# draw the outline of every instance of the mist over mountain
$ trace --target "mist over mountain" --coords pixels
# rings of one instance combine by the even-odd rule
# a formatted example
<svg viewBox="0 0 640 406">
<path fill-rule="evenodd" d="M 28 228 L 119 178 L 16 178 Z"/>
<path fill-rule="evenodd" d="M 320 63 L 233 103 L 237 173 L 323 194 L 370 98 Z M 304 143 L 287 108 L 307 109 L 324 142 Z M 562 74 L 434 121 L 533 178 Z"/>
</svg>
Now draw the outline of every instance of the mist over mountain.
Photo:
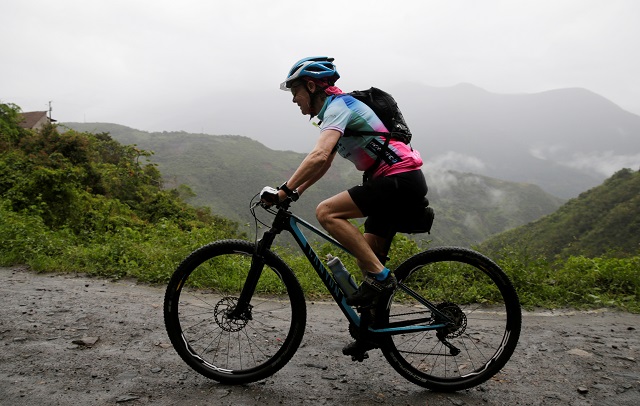
<svg viewBox="0 0 640 406">
<path fill-rule="evenodd" d="M 382 88 L 395 97 L 414 135 L 413 144 L 421 153 L 425 162 L 425 171 L 440 169 L 475 173 L 500 179 L 536 184 L 549 193 L 562 198 L 570 198 L 601 183 L 620 168 L 640 168 L 640 116 L 627 112 L 605 98 L 587 90 L 578 88 L 561 89 L 532 94 L 496 94 L 470 84 L 439 88 L 416 84 L 404 84 Z M 174 128 L 171 124 L 179 116 L 182 122 L 186 116 L 194 123 L 189 132 L 243 135 L 258 141 L 273 149 L 307 152 L 315 145 L 318 132 L 291 102 L 291 96 L 279 90 L 259 93 L 237 92 L 212 95 L 209 99 L 192 100 L 176 106 L 175 116 L 158 117 L 157 128 Z M 211 105 L 211 113 L 206 117 L 194 116 L 195 105 Z"/>
<path fill-rule="evenodd" d="M 640 117 L 623 110 L 605 98 L 584 89 L 563 89 L 534 94 L 503 95 L 491 93 L 469 84 L 462 84 L 451 88 L 436 88 L 421 86 L 404 86 L 394 93 L 414 134 L 414 144 L 423 154 L 427 169 L 435 167 L 467 171 L 506 180 L 536 184 L 552 194 L 566 199 L 597 185 L 622 167 L 640 168 Z"/>
</svg>

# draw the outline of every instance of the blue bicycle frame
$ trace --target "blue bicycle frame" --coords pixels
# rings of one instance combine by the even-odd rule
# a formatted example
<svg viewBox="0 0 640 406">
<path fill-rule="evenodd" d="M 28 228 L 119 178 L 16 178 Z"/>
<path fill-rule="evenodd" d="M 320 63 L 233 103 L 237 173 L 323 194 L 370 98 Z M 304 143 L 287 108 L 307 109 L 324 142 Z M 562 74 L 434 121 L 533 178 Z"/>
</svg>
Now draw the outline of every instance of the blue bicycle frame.
<svg viewBox="0 0 640 406">
<path fill-rule="evenodd" d="M 275 237 L 282 231 L 290 232 L 346 317 L 357 327 L 360 327 L 361 319 L 357 312 L 346 303 L 346 297 L 331 274 L 325 267 L 299 226 L 306 228 L 350 255 L 352 255 L 345 247 L 336 240 L 303 219 L 287 210 L 289 204 L 281 204 L 276 213 L 271 229 L 264 233 L 258 244 L 252 259 L 251 269 L 239 298 L 238 305 L 233 313 L 240 314 L 248 307 L 251 299 L 264 264 L 263 252 L 270 249 Z M 369 333 L 378 334 L 393 335 L 445 328 L 451 322 L 447 316 L 442 314 L 434 305 L 400 282 L 397 288 L 413 297 L 428 308 L 436 318 L 430 317 L 409 321 L 411 322 L 389 323 L 385 328 L 368 328 Z M 435 322 L 436 319 L 443 322 Z"/>
</svg>

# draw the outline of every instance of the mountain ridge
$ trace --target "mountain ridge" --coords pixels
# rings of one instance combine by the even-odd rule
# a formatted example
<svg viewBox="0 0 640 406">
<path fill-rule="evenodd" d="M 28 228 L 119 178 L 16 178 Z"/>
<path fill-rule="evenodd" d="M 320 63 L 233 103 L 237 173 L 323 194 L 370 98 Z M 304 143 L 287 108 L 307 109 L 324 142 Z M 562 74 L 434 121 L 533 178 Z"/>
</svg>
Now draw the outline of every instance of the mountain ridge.
<svg viewBox="0 0 640 406">
<path fill-rule="evenodd" d="M 375 83 L 355 88 L 380 87 L 395 97 L 414 136 L 412 145 L 421 152 L 427 168 L 477 173 L 499 179 L 538 184 L 547 192 L 565 199 L 575 197 L 584 191 L 600 184 L 619 169 L 640 167 L 640 116 L 626 111 L 611 101 L 587 89 L 577 88 L 552 89 L 535 93 L 495 93 L 471 84 L 461 84 L 449 87 L 435 87 L 407 82 L 399 84 Z M 308 152 L 316 142 L 318 131 L 291 103 L 290 97 L 282 92 L 239 91 L 219 93 L 215 99 L 200 99 L 188 101 L 173 113 L 159 116 L 155 128 L 175 128 L 175 121 L 187 122 L 191 133 L 232 134 L 247 136 L 275 149 Z M 247 100 L 265 101 L 254 108 L 247 107 Z M 201 113 L 203 106 L 216 106 Z M 343 89 L 349 91 L 349 83 L 342 83 Z"/>
<path fill-rule="evenodd" d="M 113 127 L 113 134 L 109 124 L 87 123 L 65 123 L 64 126 L 80 131 L 109 132 L 113 138 L 124 144 L 134 144 L 143 149 L 153 151 L 152 161 L 157 163 L 167 186 L 174 188 L 182 184 L 188 185 L 196 195 L 189 203 L 211 207 L 214 213 L 242 223 L 252 222 L 248 208 L 250 199 L 266 185 L 276 186 L 288 178 L 306 155 L 297 152 L 273 150 L 256 141 L 244 136 L 192 134 L 181 132 L 149 133 L 120 126 Z M 424 171 L 430 189 L 428 196 L 437 214 L 432 235 L 418 235 L 417 239 L 430 240 L 439 245 L 473 245 L 491 235 L 536 219 L 555 210 L 564 200 L 550 195 L 537 186 L 494 179 L 484 176 L 452 171 Z M 348 160 L 336 159 L 327 174 L 296 203 L 294 209 L 299 215 L 315 224 L 315 206 L 323 200 L 361 182 L 361 175 Z"/>
<path fill-rule="evenodd" d="M 436 88 L 417 85 L 398 87 L 393 92 L 414 135 L 413 143 L 423 154 L 427 167 L 434 161 L 447 169 L 468 171 L 496 178 L 538 184 L 546 191 L 562 198 L 570 198 L 599 184 L 622 167 L 640 167 L 640 116 L 627 112 L 609 100 L 591 91 L 581 88 L 556 89 L 530 94 L 496 94 L 470 84 L 461 84 L 450 88 Z M 460 159 L 453 161 L 444 159 L 453 151 Z"/>
</svg>

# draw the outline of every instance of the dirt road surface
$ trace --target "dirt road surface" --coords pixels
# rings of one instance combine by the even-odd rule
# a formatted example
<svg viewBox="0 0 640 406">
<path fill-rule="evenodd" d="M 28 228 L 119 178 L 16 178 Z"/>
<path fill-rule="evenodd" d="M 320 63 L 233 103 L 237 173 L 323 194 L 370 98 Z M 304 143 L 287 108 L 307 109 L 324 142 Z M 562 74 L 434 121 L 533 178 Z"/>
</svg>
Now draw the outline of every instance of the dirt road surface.
<svg viewBox="0 0 640 406">
<path fill-rule="evenodd" d="M 419 405 L 423 406 L 452 405 L 640 405 L 640 315 L 604 310 L 587 312 L 571 311 L 537 311 L 524 313 L 522 335 L 516 352 L 504 369 L 487 383 L 469 390 L 447 394 L 431 392 L 406 381 L 393 370 L 378 351 L 371 351 L 369 359 L 362 363 L 353 362 L 341 354 L 341 347 L 350 340 L 345 322 L 335 306 L 329 303 L 309 302 L 307 330 L 301 347 L 289 364 L 274 376 L 254 384 L 229 387 L 200 376 L 185 364 L 170 345 L 163 325 L 162 308 L 164 288 L 138 284 L 133 281 L 111 281 L 76 275 L 40 274 L 17 268 L 0 268 L 0 405 L 179 405 L 183 406 L 206 405 Z"/>
</svg>

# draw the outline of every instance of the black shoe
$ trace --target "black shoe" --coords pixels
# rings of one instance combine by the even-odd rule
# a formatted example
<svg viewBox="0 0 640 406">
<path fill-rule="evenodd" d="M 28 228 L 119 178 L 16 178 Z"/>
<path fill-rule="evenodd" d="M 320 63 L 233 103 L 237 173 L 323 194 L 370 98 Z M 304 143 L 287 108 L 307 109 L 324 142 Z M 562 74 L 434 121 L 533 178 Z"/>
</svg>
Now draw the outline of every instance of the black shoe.
<svg viewBox="0 0 640 406">
<path fill-rule="evenodd" d="M 355 293 L 345 300 L 349 306 L 367 306 L 373 304 L 377 298 L 385 293 L 390 293 L 397 287 L 397 281 L 393 274 L 389 273 L 386 279 L 382 281 L 377 280 L 374 275 L 369 273 L 365 278 L 363 282 Z"/>
<path fill-rule="evenodd" d="M 361 362 L 365 359 L 369 358 L 367 351 L 374 349 L 379 348 L 379 345 L 372 341 L 364 340 L 357 340 L 350 343 L 344 347 L 342 351 L 344 355 L 351 356 L 353 361 L 357 361 Z"/>
</svg>

